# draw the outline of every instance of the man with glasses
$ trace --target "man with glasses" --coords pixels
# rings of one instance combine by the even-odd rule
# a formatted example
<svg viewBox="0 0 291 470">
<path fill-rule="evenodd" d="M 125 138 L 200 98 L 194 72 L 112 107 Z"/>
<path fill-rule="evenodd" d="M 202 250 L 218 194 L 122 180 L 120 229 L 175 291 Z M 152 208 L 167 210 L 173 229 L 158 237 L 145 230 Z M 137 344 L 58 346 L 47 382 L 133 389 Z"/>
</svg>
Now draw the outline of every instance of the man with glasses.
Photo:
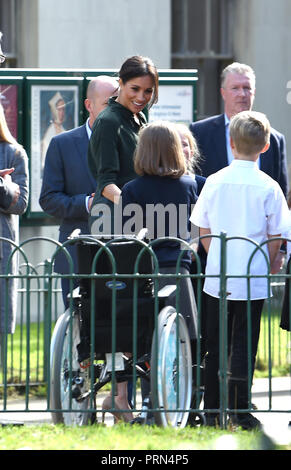
<svg viewBox="0 0 291 470">
<path fill-rule="evenodd" d="M 229 138 L 229 124 L 231 117 L 242 111 L 251 110 L 255 99 L 255 86 L 256 80 L 255 73 L 251 67 L 247 65 L 234 62 L 224 69 L 221 76 L 221 86 L 220 91 L 224 105 L 224 113 L 220 115 L 211 117 L 191 124 L 190 128 L 196 140 L 203 158 L 199 164 L 201 168 L 197 172 L 206 177 L 229 165 L 233 158 Z M 286 155 L 286 144 L 284 135 L 272 128 L 270 139 L 270 146 L 267 152 L 261 154 L 258 162 L 259 168 L 278 182 L 285 196 L 287 196 L 288 190 L 287 162 Z"/>
</svg>

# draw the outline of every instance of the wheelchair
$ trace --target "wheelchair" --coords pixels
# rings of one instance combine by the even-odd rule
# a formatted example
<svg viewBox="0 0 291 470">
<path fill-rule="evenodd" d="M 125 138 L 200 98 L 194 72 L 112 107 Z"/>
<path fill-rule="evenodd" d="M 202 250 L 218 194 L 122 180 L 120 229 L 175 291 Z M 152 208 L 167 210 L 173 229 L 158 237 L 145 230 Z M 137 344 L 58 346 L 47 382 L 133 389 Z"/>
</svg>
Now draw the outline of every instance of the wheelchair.
<svg viewBox="0 0 291 470">
<path fill-rule="evenodd" d="M 188 422 L 193 390 L 191 349 L 189 335 L 185 320 L 172 306 L 165 306 L 166 299 L 177 287 L 170 285 L 158 290 L 158 274 L 154 268 L 155 255 L 147 243 L 139 237 L 121 237 L 113 238 L 108 241 L 98 240 L 92 236 L 80 236 L 73 239 L 77 249 L 79 268 L 79 287 L 73 291 L 70 301 L 70 307 L 58 319 L 54 329 L 51 341 L 50 376 L 50 403 L 53 423 L 63 423 L 67 425 L 85 425 L 96 422 L 97 409 L 97 395 L 102 388 L 109 383 L 114 387 L 118 381 L 140 378 L 148 384 L 150 405 L 149 410 L 154 417 L 154 423 L 160 426 L 185 427 Z M 195 421 L 192 415 L 191 422 Z"/>
</svg>

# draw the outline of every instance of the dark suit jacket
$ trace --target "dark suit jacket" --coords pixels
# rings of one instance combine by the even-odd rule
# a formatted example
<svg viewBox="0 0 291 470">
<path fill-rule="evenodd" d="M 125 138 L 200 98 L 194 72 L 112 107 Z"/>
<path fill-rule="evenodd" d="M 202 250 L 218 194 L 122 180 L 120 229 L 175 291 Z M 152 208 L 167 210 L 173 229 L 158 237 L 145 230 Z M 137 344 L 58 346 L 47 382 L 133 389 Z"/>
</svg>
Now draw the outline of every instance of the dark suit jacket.
<svg viewBox="0 0 291 470">
<path fill-rule="evenodd" d="M 200 164 L 200 171 L 196 171 L 206 177 L 214 173 L 228 165 L 225 132 L 225 125 L 224 114 L 223 114 L 192 123 L 190 129 L 195 137 L 203 158 Z M 286 197 L 288 190 L 287 161 L 286 160 L 286 145 L 284 136 L 272 128 L 271 133 L 269 150 L 261 155 L 260 160 L 260 168 L 271 177 L 278 182 Z"/>
<path fill-rule="evenodd" d="M 82 234 L 89 234 L 88 219 L 88 214 L 85 203 L 86 197 L 96 191 L 96 183 L 89 170 L 87 162 L 87 155 L 89 141 L 85 124 L 77 128 L 60 134 L 52 138 L 47 151 L 45 163 L 43 180 L 41 192 L 39 200 L 40 205 L 45 212 L 61 220 L 60 229 L 59 241 L 63 243 L 75 228 L 80 228 Z M 55 271 L 61 273 L 67 273 L 67 266 L 64 256 L 58 256 L 55 265 Z M 75 250 L 71 250 L 75 262 Z"/>
</svg>

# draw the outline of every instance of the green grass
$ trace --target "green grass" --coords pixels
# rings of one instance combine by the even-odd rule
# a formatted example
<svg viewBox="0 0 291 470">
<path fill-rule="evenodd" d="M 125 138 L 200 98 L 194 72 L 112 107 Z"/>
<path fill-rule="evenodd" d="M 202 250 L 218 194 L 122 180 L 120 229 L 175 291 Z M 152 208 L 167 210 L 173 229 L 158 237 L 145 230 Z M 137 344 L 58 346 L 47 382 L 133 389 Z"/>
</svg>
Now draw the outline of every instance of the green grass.
<svg viewBox="0 0 291 470">
<path fill-rule="evenodd" d="M 278 314 L 272 314 L 270 319 L 270 321 L 266 312 L 263 313 L 261 324 L 261 330 L 256 363 L 255 377 L 261 378 L 269 376 L 269 365 L 271 364 L 272 377 L 285 376 L 290 374 L 290 366 L 291 368 L 290 359 L 291 337 L 290 332 L 282 330 L 279 325 L 280 321 L 280 318 Z"/>
<path fill-rule="evenodd" d="M 44 375 L 44 324 L 31 323 L 28 331 L 25 324 L 21 329 L 20 325 L 17 325 L 15 333 L 12 335 L 8 335 L 7 348 L 7 382 L 16 384 L 25 383 L 27 376 L 28 364 L 29 366 L 29 381 L 32 383 L 42 382 Z"/>
<path fill-rule="evenodd" d="M 163 450 L 202 450 L 231 448 L 247 450 L 273 447 L 271 442 L 259 432 L 233 431 L 226 431 L 204 427 L 198 428 L 173 429 L 169 428 L 127 426 L 123 424 L 119 424 L 113 427 L 106 427 L 97 425 L 74 428 L 65 427 L 61 425 L 11 426 L 0 427 L 0 450 L 12 450 L 24 448 L 35 450 Z M 18 326 L 15 333 L 8 341 L 8 380 L 14 383 L 19 383 L 26 380 L 27 348 L 27 330 Z M 287 348 L 290 341 L 290 335 L 280 329 L 278 316 L 273 316 L 271 324 L 272 375 L 285 375 L 290 372 L 290 365 L 287 360 Z M 43 376 L 43 349 L 44 339 L 43 323 L 38 328 L 36 324 L 31 324 L 29 334 L 29 345 L 30 383 L 41 381 Z M 258 364 L 255 376 L 268 377 L 268 348 L 266 344 L 266 335 L 268 339 L 268 321 L 263 315 L 258 357 Z M 46 392 L 46 386 L 36 388 L 38 394 L 45 396 Z M 16 389 L 24 393 L 22 386 Z M 284 449 L 291 450 L 290 445 Z M 29 387 L 32 393 L 33 387 Z M 1 418 L 5 420 L 5 415 Z"/>
<path fill-rule="evenodd" d="M 107 427 L 100 425 L 70 428 L 59 425 L 13 427 L 11 426 L 0 428 L 0 450 L 28 449 L 37 450 L 155 450 L 206 450 L 225 449 L 240 450 L 279 449 L 268 438 L 259 432 L 238 430 L 234 431 L 225 431 L 206 427 L 177 429 L 142 426 L 133 426 L 118 424 L 113 427 Z"/>
<path fill-rule="evenodd" d="M 29 358 L 29 384 L 43 383 L 44 371 L 44 326 L 42 322 L 40 324 L 32 323 L 28 332 L 25 324 L 22 328 L 18 325 L 14 334 L 8 336 L 7 384 L 25 384 L 27 377 L 27 366 Z M 271 352 L 272 377 L 281 376 L 290 374 L 290 357 L 288 361 L 288 350 L 290 356 L 291 334 L 282 330 L 279 326 L 279 318 L 278 314 L 272 314 L 269 328 L 269 322 L 267 314 L 265 312 L 262 318 L 260 339 L 258 349 L 255 377 L 259 378 L 268 377 L 269 371 L 269 356 Z M 0 379 L 3 384 L 3 379 L 0 372 Z"/>
</svg>

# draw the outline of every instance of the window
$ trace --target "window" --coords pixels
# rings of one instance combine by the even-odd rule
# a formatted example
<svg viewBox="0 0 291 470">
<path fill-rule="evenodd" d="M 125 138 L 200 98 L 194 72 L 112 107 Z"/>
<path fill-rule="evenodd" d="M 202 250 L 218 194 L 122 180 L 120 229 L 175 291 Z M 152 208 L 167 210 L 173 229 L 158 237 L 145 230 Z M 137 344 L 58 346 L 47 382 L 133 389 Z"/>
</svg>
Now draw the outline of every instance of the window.
<svg viewBox="0 0 291 470">
<path fill-rule="evenodd" d="M 221 112 L 221 102 L 219 92 L 220 74 L 223 68 L 233 60 L 231 38 L 232 0 L 172 0 L 172 68 L 197 68 L 199 79 L 197 89 L 198 120 L 199 119 Z"/>
</svg>

